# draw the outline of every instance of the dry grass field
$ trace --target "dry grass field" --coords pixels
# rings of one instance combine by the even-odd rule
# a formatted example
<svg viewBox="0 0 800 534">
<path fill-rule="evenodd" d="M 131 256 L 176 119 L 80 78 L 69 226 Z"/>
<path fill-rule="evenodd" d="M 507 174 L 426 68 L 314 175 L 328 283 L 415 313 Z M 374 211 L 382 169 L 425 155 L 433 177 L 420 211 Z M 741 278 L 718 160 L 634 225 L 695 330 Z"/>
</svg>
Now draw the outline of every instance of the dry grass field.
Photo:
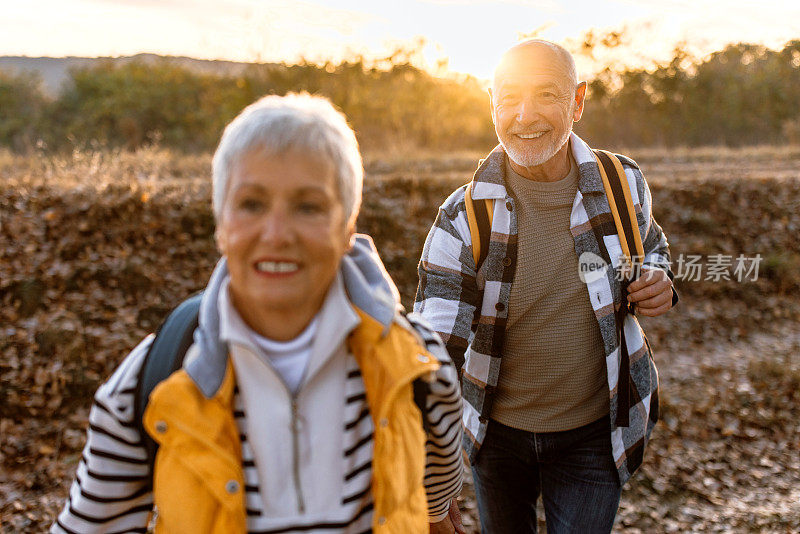
<svg viewBox="0 0 800 534">
<path fill-rule="evenodd" d="M 655 216 L 668 235 L 674 257 L 700 256 L 707 269 L 715 257 L 761 257 L 757 279 L 737 280 L 731 265 L 729 280 L 703 272 L 699 280 L 678 279 L 681 304 L 665 317 L 644 321 L 660 369 L 662 414 L 642 468 L 624 490 L 616 532 L 800 532 L 800 236 L 800 147 L 748 149 L 697 149 L 632 151 L 651 183 Z M 131 348 L 160 322 L 167 310 L 204 284 L 216 259 L 210 204 L 210 156 L 187 156 L 159 150 L 22 157 L 0 152 L 0 503 L 0 532 L 42 532 L 53 520 L 64 500 L 80 456 L 91 394 Z M 372 235 L 409 308 L 416 285 L 416 263 L 437 207 L 455 187 L 469 180 L 479 154 L 391 153 L 366 156 L 367 177 L 359 230 Z M 475 504 L 469 483 L 461 499 L 468 532 L 478 532 Z"/>
</svg>

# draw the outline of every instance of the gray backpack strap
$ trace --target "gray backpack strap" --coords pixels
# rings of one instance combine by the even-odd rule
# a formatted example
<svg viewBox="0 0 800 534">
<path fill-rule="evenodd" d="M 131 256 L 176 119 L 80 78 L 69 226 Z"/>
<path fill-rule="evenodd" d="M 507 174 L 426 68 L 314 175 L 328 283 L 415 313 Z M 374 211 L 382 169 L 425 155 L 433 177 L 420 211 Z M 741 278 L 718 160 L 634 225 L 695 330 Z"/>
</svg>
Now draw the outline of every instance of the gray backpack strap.
<svg viewBox="0 0 800 534">
<path fill-rule="evenodd" d="M 198 317 L 202 293 L 198 293 L 183 302 L 173 310 L 159 327 L 146 355 L 140 371 L 134 396 L 134 420 L 138 427 L 147 453 L 151 476 L 150 484 L 152 485 L 152 474 L 158 445 L 144 429 L 143 417 L 150 395 L 157 385 L 181 367 L 186 353 L 193 342 L 193 334 L 198 324 Z"/>
<path fill-rule="evenodd" d="M 427 399 L 430 392 L 430 388 L 429 384 L 419 377 L 413 381 L 413 393 L 414 401 L 422 415 L 422 423 L 425 434 L 430 435 L 432 431 L 428 417 L 427 403 Z"/>
</svg>

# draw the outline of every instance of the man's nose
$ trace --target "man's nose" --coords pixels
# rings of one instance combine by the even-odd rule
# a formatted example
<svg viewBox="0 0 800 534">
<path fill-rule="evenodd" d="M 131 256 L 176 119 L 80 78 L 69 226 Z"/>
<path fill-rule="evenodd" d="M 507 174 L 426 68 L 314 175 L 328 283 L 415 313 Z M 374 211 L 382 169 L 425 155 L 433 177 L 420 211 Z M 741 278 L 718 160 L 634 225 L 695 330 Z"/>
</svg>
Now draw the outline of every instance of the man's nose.
<svg viewBox="0 0 800 534">
<path fill-rule="evenodd" d="M 538 117 L 538 113 L 537 106 L 533 98 L 523 98 L 518 105 L 516 120 L 521 124 L 526 125 L 535 122 Z"/>
</svg>

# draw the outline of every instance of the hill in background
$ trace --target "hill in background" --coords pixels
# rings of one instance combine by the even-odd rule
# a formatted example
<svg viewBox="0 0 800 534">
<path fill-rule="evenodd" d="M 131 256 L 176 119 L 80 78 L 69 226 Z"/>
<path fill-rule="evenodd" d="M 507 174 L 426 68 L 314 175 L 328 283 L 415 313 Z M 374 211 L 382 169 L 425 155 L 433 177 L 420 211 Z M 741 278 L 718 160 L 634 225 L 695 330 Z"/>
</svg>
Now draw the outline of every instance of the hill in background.
<svg viewBox="0 0 800 534">
<path fill-rule="evenodd" d="M 41 79 L 44 92 L 49 96 L 54 97 L 63 89 L 63 84 L 70 80 L 70 70 L 77 69 L 90 69 L 101 63 L 110 63 L 117 66 L 135 62 L 140 62 L 146 64 L 153 64 L 162 62 L 199 73 L 220 76 L 238 76 L 244 73 L 250 63 L 237 62 L 218 60 L 206 60 L 180 56 L 162 56 L 154 54 L 141 53 L 133 56 L 113 57 L 37 57 L 15 56 L 0 56 L 0 72 L 15 76 L 25 73 L 33 74 Z"/>
</svg>

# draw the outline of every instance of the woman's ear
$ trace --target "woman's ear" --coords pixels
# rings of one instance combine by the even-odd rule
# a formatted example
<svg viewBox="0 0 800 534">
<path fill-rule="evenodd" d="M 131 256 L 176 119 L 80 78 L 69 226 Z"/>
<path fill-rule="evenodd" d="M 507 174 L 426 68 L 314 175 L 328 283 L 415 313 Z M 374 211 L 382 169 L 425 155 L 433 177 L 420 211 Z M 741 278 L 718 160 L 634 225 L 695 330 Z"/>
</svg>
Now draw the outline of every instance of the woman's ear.
<svg viewBox="0 0 800 534">
<path fill-rule="evenodd" d="M 221 255 L 225 255 L 225 250 L 227 244 L 224 235 L 224 231 L 223 233 L 219 224 L 216 227 L 214 234 L 214 237 L 217 249 Z"/>
<path fill-rule="evenodd" d="M 349 252 L 354 247 L 355 243 L 355 224 L 354 222 L 348 226 L 347 235 L 346 240 L 347 238 L 346 251 Z"/>
</svg>

